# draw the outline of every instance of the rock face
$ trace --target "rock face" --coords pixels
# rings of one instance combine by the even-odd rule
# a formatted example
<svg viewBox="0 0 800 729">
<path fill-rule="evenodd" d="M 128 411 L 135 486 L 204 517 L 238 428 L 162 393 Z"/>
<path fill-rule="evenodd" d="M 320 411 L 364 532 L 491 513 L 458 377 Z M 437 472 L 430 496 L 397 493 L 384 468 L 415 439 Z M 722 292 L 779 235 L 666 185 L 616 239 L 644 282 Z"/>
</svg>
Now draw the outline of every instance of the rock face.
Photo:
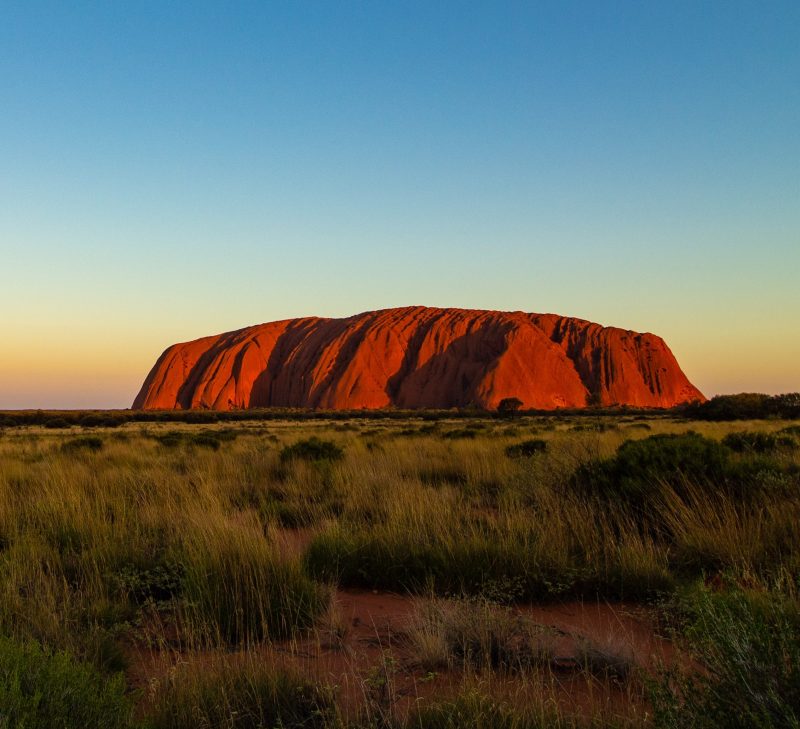
<svg viewBox="0 0 800 729">
<path fill-rule="evenodd" d="M 647 407 L 665 407 L 706 398 L 688 381 L 665 342 L 659 337 L 550 314 L 410 307 L 362 313 L 345 319 L 303 318 L 262 324 L 169 347 L 155 363 L 133 404 L 134 409 L 171 409 L 208 408 L 224 410 L 257 407 L 291 407 L 329 409 L 423 408 L 480 407 L 494 410 L 504 398 L 518 398 L 526 409 L 584 408 L 589 402 Z"/>
</svg>

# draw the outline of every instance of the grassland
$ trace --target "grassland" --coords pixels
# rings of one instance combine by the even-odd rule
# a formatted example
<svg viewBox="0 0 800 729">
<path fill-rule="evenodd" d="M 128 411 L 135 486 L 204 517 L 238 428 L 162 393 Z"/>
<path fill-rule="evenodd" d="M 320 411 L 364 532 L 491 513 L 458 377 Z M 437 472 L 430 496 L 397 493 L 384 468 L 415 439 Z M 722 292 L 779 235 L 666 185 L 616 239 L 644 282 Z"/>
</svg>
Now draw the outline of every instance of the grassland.
<svg viewBox="0 0 800 729">
<path fill-rule="evenodd" d="M 768 420 L 719 423 L 634 414 L 598 417 L 526 416 L 448 416 L 185 423 L 63 418 L 63 422 L 18 426 L 12 418 L 0 433 L 0 727 L 289 727 L 800 726 L 800 649 L 797 589 L 800 576 L 800 435 L 796 421 Z M 595 609 L 650 635 L 647 650 L 626 640 L 624 630 L 572 630 L 559 616 Z"/>
</svg>

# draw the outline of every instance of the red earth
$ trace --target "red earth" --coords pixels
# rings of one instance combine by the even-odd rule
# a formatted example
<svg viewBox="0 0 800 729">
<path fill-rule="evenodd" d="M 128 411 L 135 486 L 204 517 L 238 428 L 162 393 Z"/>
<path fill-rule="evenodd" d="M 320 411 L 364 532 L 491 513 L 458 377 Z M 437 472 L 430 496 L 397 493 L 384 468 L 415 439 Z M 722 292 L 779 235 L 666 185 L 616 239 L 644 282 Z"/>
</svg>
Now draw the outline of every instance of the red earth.
<svg viewBox="0 0 800 729">
<path fill-rule="evenodd" d="M 666 407 L 706 399 L 684 374 L 669 348 L 660 337 L 557 315 L 425 307 L 408 307 L 367 312 L 343 319 L 309 317 L 262 324 L 169 347 L 158 359 L 133 403 L 133 409 L 175 409 L 208 408 L 222 410 L 261 407 L 289 407 L 327 409 L 429 408 L 476 407 L 494 410 L 504 398 L 517 398 L 525 409 L 582 408 L 588 404 Z"/>
</svg>

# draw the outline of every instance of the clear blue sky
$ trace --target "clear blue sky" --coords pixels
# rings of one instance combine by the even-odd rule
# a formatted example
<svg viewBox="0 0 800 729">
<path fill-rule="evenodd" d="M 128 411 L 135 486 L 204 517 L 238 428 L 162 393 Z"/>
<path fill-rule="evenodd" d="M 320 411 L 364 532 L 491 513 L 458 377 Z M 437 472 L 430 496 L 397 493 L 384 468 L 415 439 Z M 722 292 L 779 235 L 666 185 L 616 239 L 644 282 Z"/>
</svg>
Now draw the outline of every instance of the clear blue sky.
<svg viewBox="0 0 800 729">
<path fill-rule="evenodd" d="M 415 304 L 555 312 L 663 335 L 690 377 L 705 393 L 800 390 L 800 2 L 690 2 L 360 3 L 26 2 L 0 4 L 0 407 L 127 407 L 156 356 L 170 343 L 260 322 L 306 314 L 338 316 L 370 309 Z"/>
</svg>

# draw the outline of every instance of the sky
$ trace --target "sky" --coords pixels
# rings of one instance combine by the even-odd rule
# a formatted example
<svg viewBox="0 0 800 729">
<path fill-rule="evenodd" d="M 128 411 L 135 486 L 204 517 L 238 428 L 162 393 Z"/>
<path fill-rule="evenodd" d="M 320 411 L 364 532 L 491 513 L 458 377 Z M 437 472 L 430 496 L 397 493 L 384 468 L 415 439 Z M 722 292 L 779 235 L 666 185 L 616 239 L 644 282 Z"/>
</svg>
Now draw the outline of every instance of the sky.
<svg viewBox="0 0 800 729">
<path fill-rule="evenodd" d="M 343 316 L 390 306 L 423 305 L 558 313 L 663 336 L 688 376 L 707 395 L 746 391 L 775 393 L 800 390 L 800 3 L 731 1 L 443 2 L 50 2 L 5 0 L 0 12 L 0 408 L 128 408 L 156 357 L 170 344 L 248 325 L 302 315 Z"/>
</svg>

